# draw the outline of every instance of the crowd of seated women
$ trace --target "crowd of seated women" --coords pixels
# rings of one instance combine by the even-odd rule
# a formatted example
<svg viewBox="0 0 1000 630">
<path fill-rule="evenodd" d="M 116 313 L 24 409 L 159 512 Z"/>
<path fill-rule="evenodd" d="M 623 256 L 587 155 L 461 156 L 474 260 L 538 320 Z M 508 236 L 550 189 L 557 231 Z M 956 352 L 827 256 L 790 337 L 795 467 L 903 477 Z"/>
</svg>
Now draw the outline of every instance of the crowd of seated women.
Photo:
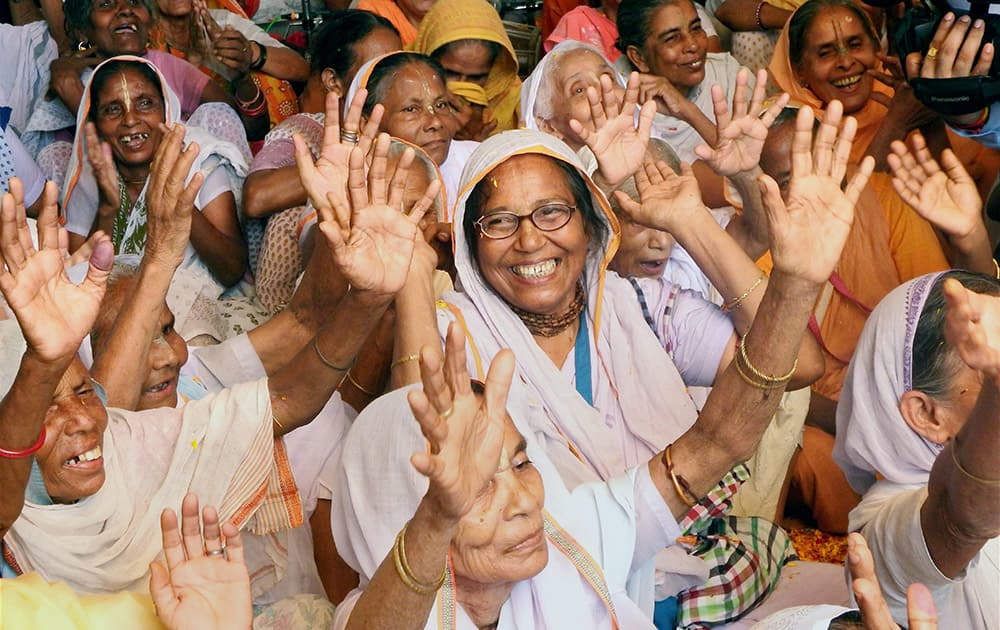
<svg viewBox="0 0 1000 630">
<path fill-rule="evenodd" d="M 547 1 L 540 16 L 544 55 L 524 69 L 499 13 L 487 0 L 368 0 L 327 12 L 305 51 L 261 28 L 285 6 L 237 0 L 10 0 L 15 26 L 0 23 L 0 460 L 0 626 L 14 628 L 329 628 L 592 629 L 1000 627 L 1000 276 L 984 207 L 1000 171 L 992 109 L 945 117 L 922 104 L 904 77 L 983 76 L 995 55 L 983 21 L 949 13 L 938 25 L 928 50 L 899 61 L 884 42 L 898 15 L 849 0 L 609 0 L 592 7 Z M 788 533 L 841 539 L 840 556 L 809 558 Z"/>
</svg>

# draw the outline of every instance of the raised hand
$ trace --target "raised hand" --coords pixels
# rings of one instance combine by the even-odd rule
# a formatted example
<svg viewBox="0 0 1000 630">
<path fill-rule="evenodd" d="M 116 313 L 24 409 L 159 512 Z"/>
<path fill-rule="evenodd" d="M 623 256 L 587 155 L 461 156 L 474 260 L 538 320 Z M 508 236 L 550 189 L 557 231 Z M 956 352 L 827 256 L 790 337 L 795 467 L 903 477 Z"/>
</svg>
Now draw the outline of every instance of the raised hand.
<svg viewBox="0 0 1000 630">
<path fill-rule="evenodd" d="M 322 220 L 318 227 L 328 240 L 335 262 L 354 289 L 368 292 L 376 296 L 394 295 L 405 283 L 413 252 L 415 239 L 420 237 L 418 225 L 425 212 L 432 206 L 440 185 L 438 180 L 431 182 L 422 198 L 407 212 L 402 211 L 406 180 L 415 155 L 412 148 L 406 148 L 390 178 L 386 176 L 388 153 L 391 140 L 387 134 L 381 134 L 376 142 L 370 171 L 365 174 L 365 155 L 360 144 L 351 151 L 348 183 L 351 204 L 346 204 L 332 194 L 327 197 L 331 210 L 317 209 Z"/>
<path fill-rule="evenodd" d="M 146 198 L 147 202 L 147 237 L 145 249 L 145 259 L 161 262 L 176 269 L 183 261 L 190 236 L 194 203 L 204 179 L 203 173 L 196 173 L 185 188 L 184 183 L 199 152 L 197 143 L 191 143 L 186 149 L 182 148 L 186 128 L 176 123 L 165 135 L 157 150 L 150 175 Z"/>
<path fill-rule="evenodd" d="M 502 451 L 507 413 L 506 404 L 514 369 L 514 356 L 509 350 L 503 350 L 494 358 L 486 378 L 485 393 L 480 401 L 473 393 L 466 365 L 465 340 L 461 327 L 453 323 L 446 338 L 444 364 L 436 350 L 426 347 L 421 350 L 420 369 L 423 388 L 409 393 L 408 401 L 425 437 L 430 445 L 429 452 L 416 452 L 411 457 L 411 465 L 430 480 L 427 497 L 432 500 L 439 514 L 456 522 L 471 510 L 480 494 L 497 472 Z"/>
<path fill-rule="evenodd" d="M 841 186 L 846 174 L 850 150 L 857 127 L 856 119 L 848 116 L 840 129 L 843 107 L 839 101 L 832 101 L 828 107 L 814 141 L 813 124 L 814 118 L 811 108 L 805 107 L 799 111 L 792 143 L 792 165 L 787 204 L 783 201 L 775 179 L 763 174 L 758 180 L 769 225 L 771 250 L 775 269 L 815 283 L 825 283 L 836 266 L 853 222 L 855 205 L 874 168 L 874 160 L 867 155 L 843 191 Z"/>
<path fill-rule="evenodd" d="M 917 132 L 911 140 L 912 152 L 902 141 L 894 141 L 891 146 L 892 152 L 886 157 L 893 174 L 892 184 L 899 196 L 925 219 L 949 236 L 961 238 L 969 235 L 982 226 L 982 203 L 976 184 L 951 149 L 945 149 L 941 157 L 944 171 L 931 154 L 922 135 Z"/>
<path fill-rule="evenodd" d="M 650 101 L 645 102 L 640 111 L 638 128 L 634 121 L 634 113 L 639 97 L 639 74 L 633 72 L 628 81 L 623 102 L 619 102 L 612 77 L 602 74 L 600 94 L 594 87 L 588 87 L 587 92 L 594 128 L 590 130 L 574 118 L 569 121 L 570 126 L 593 152 L 597 160 L 599 175 L 610 188 L 616 188 L 640 168 L 649 140 L 652 123 L 655 113 L 655 104 Z"/>
<path fill-rule="evenodd" d="M 306 190 L 310 202 L 320 215 L 332 213 L 332 207 L 328 199 L 332 196 L 344 205 L 349 204 L 347 189 L 351 153 L 356 146 L 367 154 L 377 134 L 383 111 L 382 104 L 376 104 L 362 131 L 362 110 L 368 91 L 360 88 L 351 102 L 341 130 L 338 96 L 332 92 L 326 95 L 324 129 L 319 158 L 314 159 L 306 144 L 298 134 L 293 135 L 296 152 L 296 161 L 303 186 Z"/>
<path fill-rule="evenodd" d="M 87 122 L 84 129 L 87 151 L 87 158 L 97 183 L 101 199 L 101 205 L 110 207 L 117 211 L 120 203 L 120 184 L 117 170 L 110 145 L 99 138 L 94 123 Z"/>
<path fill-rule="evenodd" d="M 644 104 L 651 101 L 655 103 L 658 112 L 663 115 L 684 118 L 685 107 L 689 102 L 683 94 L 667 79 L 658 75 L 650 74 L 639 74 L 639 100 Z"/>
<path fill-rule="evenodd" d="M 944 282 L 943 291 L 948 308 L 945 323 L 945 336 L 948 341 L 957 351 L 962 360 L 971 368 L 980 371 L 1000 384 L 1000 297 L 980 294 L 967 289 L 955 279 L 949 279 Z"/>
<path fill-rule="evenodd" d="M 255 58 L 253 47 L 259 45 L 246 39 L 244 35 L 230 26 L 223 28 L 215 21 L 203 0 L 195 0 L 194 9 L 197 13 L 210 42 L 212 55 L 229 70 L 232 76 L 241 76 L 246 75 Z"/>
<path fill-rule="evenodd" d="M 638 203 L 622 191 L 615 191 L 614 195 L 623 211 L 632 222 L 659 230 L 672 232 L 678 222 L 682 222 L 694 212 L 708 212 L 701 198 L 699 186 L 690 166 L 681 162 L 681 173 L 677 174 L 663 161 L 653 164 L 647 160 L 635 174 L 636 187 L 640 198 Z"/>
<path fill-rule="evenodd" d="M 847 565 L 851 575 L 853 591 L 859 606 L 865 630 L 899 630 L 899 626 L 894 621 L 881 591 L 875 571 L 873 556 L 863 536 L 858 533 L 850 533 L 848 537 Z M 927 588 L 921 584 L 913 584 L 907 590 L 907 605 L 908 627 L 912 630 L 937 630 L 937 616 L 933 598 Z"/>
<path fill-rule="evenodd" d="M 189 493 L 182 503 L 181 528 L 179 532 L 177 517 L 172 509 L 166 508 L 161 515 L 162 542 L 166 567 L 158 561 L 151 562 L 150 592 L 159 617 L 170 630 L 213 628 L 221 630 L 249 630 L 252 626 L 252 601 L 249 575 L 243 558 L 243 547 L 238 528 L 229 522 L 220 527 L 216 509 L 207 505 L 202 512 L 203 530 L 200 523 L 197 496 Z"/>
<path fill-rule="evenodd" d="M 10 178 L 10 193 L 4 194 L 0 206 L 0 290 L 17 319 L 27 342 L 28 350 L 44 362 L 57 362 L 75 354 L 84 337 L 89 333 L 96 318 L 113 262 L 114 254 L 110 239 L 104 235 L 98 236 L 89 259 L 90 263 L 86 277 L 80 285 L 74 285 L 65 274 L 63 253 L 60 247 L 57 201 L 58 191 L 54 182 L 47 182 L 43 194 L 43 201 L 38 220 L 39 249 L 35 249 L 29 232 L 23 196 L 23 186 L 18 178 Z"/>
<path fill-rule="evenodd" d="M 713 85 L 711 91 L 716 121 L 717 143 L 714 149 L 704 143 L 695 148 L 695 153 L 701 158 L 718 174 L 725 177 L 730 177 L 742 172 L 750 171 L 758 166 L 769 127 L 788 102 L 789 96 L 783 93 L 773 102 L 765 108 L 767 70 L 759 70 L 750 101 L 747 101 L 748 71 L 741 69 L 737 75 L 731 113 L 725 99 L 725 93 L 721 86 Z"/>
</svg>

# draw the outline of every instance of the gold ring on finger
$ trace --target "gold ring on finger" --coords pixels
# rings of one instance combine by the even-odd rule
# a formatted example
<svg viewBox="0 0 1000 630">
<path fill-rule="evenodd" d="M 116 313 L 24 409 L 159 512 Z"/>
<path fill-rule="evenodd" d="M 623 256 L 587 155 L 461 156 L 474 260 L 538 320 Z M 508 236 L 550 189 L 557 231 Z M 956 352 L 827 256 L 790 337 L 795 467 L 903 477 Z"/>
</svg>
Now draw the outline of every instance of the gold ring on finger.
<svg viewBox="0 0 1000 630">
<path fill-rule="evenodd" d="M 939 49 L 933 46 L 930 46 L 926 54 L 926 58 L 933 59 L 937 57 Z"/>
<path fill-rule="evenodd" d="M 441 419 L 446 420 L 453 414 L 454 410 L 454 403 L 448 409 L 440 413 L 439 415 Z"/>
</svg>

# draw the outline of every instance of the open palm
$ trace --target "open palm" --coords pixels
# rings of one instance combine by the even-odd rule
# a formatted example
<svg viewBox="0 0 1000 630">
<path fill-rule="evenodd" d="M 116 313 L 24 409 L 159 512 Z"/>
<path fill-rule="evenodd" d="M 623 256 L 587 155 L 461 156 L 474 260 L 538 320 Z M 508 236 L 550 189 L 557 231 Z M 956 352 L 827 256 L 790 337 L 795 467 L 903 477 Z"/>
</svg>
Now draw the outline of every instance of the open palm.
<svg viewBox="0 0 1000 630">
<path fill-rule="evenodd" d="M 343 126 L 345 135 L 358 134 L 358 143 L 342 138 L 338 95 L 332 91 L 326 95 L 324 129 L 319 158 L 314 159 L 306 144 L 297 134 L 293 136 L 296 151 L 295 155 L 301 181 L 313 206 L 321 216 L 331 211 L 330 196 L 342 204 L 348 204 L 347 185 L 350 167 L 350 155 L 357 145 L 366 154 L 372 145 L 379 126 L 383 109 L 380 105 L 376 105 L 362 131 L 361 125 L 363 105 L 368 93 L 362 88 L 355 95 L 349 107 Z"/>
<path fill-rule="evenodd" d="M 855 205 L 874 167 L 874 160 L 867 156 L 844 190 L 840 186 L 846 174 L 847 161 L 857 122 L 848 116 L 841 130 L 842 105 L 837 101 L 832 101 L 813 142 L 813 112 L 807 107 L 799 111 L 792 146 L 792 172 L 787 202 L 782 199 L 775 181 L 769 176 L 761 176 L 760 180 L 764 187 L 763 200 L 769 223 L 772 258 L 776 269 L 816 283 L 825 282 L 836 267 L 853 222 Z"/>
<path fill-rule="evenodd" d="M 421 352 L 421 377 L 424 389 L 410 392 L 409 402 L 424 435 L 430 445 L 430 452 L 415 453 L 410 459 L 417 471 L 429 478 L 430 484 L 428 492 L 442 514 L 457 521 L 470 511 L 483 490 L 497 472 L 503 446 L 506 417 L 506 403 L 514 367 L 513 355 L 508 351 L 499 353 L 490 366 L 482 399 L 477 399 L 470 386 L 470 378 L 466 368 L 465 337 L 460 326 L 451 324 L 445 343 L 444 364 L 436 353 L 426 348 Z"/>
<path fill-rule="evenodd" d="M 402 155 L 391 178 L 386 177 L 387 159 L 391 139 L 382 133 L 376 143 L 370 171 L 365 172 L 365 156 L 360 146 L 353 150 L 350 160 L 350 172 L 348 182 L 350 201 L 349 207 L 332 196 L 328 199 L 333 212 L 318 226 L 330 244 L 334 260 L 354 289 L 390 296 L 401 289 L 407 277 L 416 238 L 421 238 L 418 225 L 421 218 L 432 205 L 440 185 L 436 180 L 429 185 L 423 197 L 407 212 L 402 211 L 406 180 L 414 158 L 414 151 L 409 147 Z"/>
<path fill-rule="evenodd" d="M 938 164 L 931 154 L 922 135 L 916 132 L 911 140 L 912 152 L 903 142 L 894 141 L 891 146 L 892 152 L 887 159 L 893 174 L 893 185 L 899 196 L 925 219 L 949 236 L 963 237 L 974 231 L 982 222 L 982 202 L 975 183 L 953 152 L 947 148 L 942 154 L 942 165 Z"/>
<path fill-rule="evenodd" d="M 764 110 L 765 90 L 767 75 L 764 69 L 758 73 L 750 102 L 746 98 L 748 88 L 749 72 L 742 68 L 737 76 L 731 112 L 726 102 L 724 90 L 718 85 L 712 86 L 711 92 L 713 100 L 718 141 L 714 149 L 705 144 L 697 146 L 695 151 L 718 175 L 729 177 L 756 168 L 771 124 L 784 107 L 788 100 L 787 94 L 782 94 Z"/>
<path fill-rule="evenodd" d="M 664 161 L 654 164 L 648 161 L 635 173 L 636 187 L 641 201 L 637 203 L 622 191 L 615 191 L 615 196 L 625 214 L 635 223 L 659 230 L 672 232 L 679 223 L 684 221 L 693 213 L 706 211 L 697 181 L 689 164 L 681 163 L 681 174 L 676 174 Z"/>
<path fill-rule="evenodd" d="M 954 279 L 947 279 L 944 286 L 944 294 L 948 308 L 945 325 L 945 335 L 951 345 L 956 348 L 961 358 L 970 368 L 984 372 L 987 376 L 1000 381 L 1000 297 L 976 293 L 967 289 Z"/>
<path fill-rule="evenodd" d="M 575 119 L 570 120 L 570 125 L 596 156 L 600 175 L 611 188 L 617 187 L 640 168 L 650 137 L 650 133 L 656 105 L 647 104 L 642 107 L 637 127 L 634 118 L 639 92 L 638 73 L 633 73 L 629 79 L 623 99 L 620 103 L 611 76 L 601 75 L 601 93 L 592 87 L 586 88 L 594 129 L 589 129 Z"/>
<path fill-rule="evenodd" d="M 44 202 L 38 218 L 39 251 L 33 246 L 26 219 L 22 185 L 12 178 L 11 192 L 3 196 L 0 212 L 0 289 L 19 323 L 29 347 L 43 360 L 54 361 L 74 353 L 93 325 L 103 296 L 113 260 L 113 250 L 109 239 L 104 237 L 95 242 L 86 279 L 79 285 L 73 284 L 66 275 L 62 251 L 59 246 L 56 200 L 58 192 L 54 183 L 48 182 L 43 193 Z"/>
</svg>

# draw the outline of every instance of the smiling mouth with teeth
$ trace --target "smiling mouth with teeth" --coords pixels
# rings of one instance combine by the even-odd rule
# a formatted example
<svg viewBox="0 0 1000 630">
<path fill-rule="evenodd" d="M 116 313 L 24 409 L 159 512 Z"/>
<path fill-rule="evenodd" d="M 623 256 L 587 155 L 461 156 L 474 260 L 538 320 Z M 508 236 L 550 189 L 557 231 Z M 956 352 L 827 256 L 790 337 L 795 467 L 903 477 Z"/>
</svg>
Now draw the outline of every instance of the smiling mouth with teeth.
<svg viewBox="0 0 1000 630">
<path fill-rule="evenodd" d="M 134 33 L 138 31 L 138 27 L 134 24 L 124 24 L 114 29 L 114 33 L 120 33 L 127 32 Z"/>
<path fill-rule="evenodd" d="M 833 85 L 839 88 L 843 88 L 850 87 L 860 82 L 863 77 L 864 76 L 860 74 L 855 76 L 837 80 L 829 82 Z"/>
<path fill-rule="evenodd" d="M 557 264 L 554 258 L 534 264 L 514 266 L 510 269 L 517 275 L 526 278 L 539 278 L 544 277 L 554 272 Z"/>
<path fill-rule="evenodd" d="M 142 132 L 144 133 L 138 133 L 121 136 L 119 140 L 123 144 L 129 144 L 135 140 L 145 140 L 149 138 L 149 133 Z"/>
<path fill-rule="evenodd" d="M 70 466 L 77 465 L 81 463 L 89 462 L 98 459 L 102 456 L 102 449 L 99 445 L 94 448 L 67 460 L 63 465 Z"/>
</svg>

